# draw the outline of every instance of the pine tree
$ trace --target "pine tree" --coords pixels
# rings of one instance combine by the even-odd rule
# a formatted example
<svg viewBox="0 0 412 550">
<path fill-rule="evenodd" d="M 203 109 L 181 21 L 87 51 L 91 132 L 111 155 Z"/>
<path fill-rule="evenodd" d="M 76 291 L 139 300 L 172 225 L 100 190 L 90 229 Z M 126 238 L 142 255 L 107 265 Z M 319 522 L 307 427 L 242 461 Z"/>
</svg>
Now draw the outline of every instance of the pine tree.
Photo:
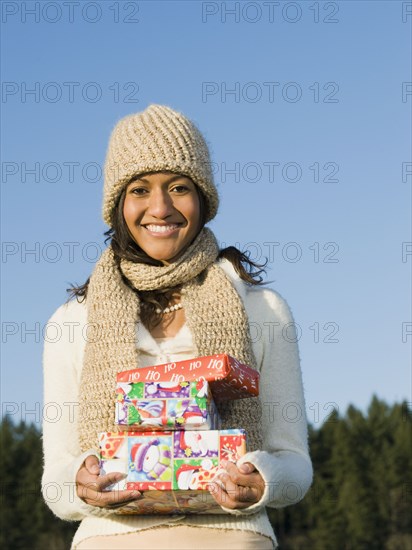
<svg viewBox="0 0 412 550">
<path fill-rule="evenodd" d="M 347 434 L 344 423 L 340 417 L 338 411 L 335 410 L 321 427 L 317 435 L 318 454 L 314 462 L 314 484 L 313 489 L 316 495 L 314 502 L 309 511 L 312 527 L 310 531 L 311 548 L 319 550 L 343 549 L 347 548 L 346 533 L 347 528 L 345 515 L 341 513 L 339 496 L 341 479 L 341 465 L 347 455 Z"/>
<path fill-rule="evenodd" d="M 374 395 L 365 415 L 351 405 L 342 418 L 336 410 L 318 430 L 309 427 L 311 455 L 314 467 L 314 482 L 304 501 L 292 507 L 269 513 L 283 550 L 313 549 L 318 550 L 361 550 L 365 549 L 412 550 L 412 525 L 411 502 L 412 493 L 411 416 L 406 403 L 389 406 Z"/>
<path fill-rule="evenodd" d="M 391 481 L 388 497 L 389 511 L 388 529 L 389 534 L 385 548 L 389 550 L 408 550 L 412 549 L 412 464 L 412 413 L 407 403 L 394 405 L 390 412 L 389 419 L 391 435 L 391 445 L 387 451 L 389 455 L 387 476 Z"/>
<path fill-rule="evenodd" d="M 303 501 L 296 505 L 278 510 L 269 510 L 269 516 L 279 540 L 281 550 L 412 550 L 412 516 L 411 511 L 412 489 L 412 416 L 406 402 L 390 406 L 373 395 L 366 415 L 351 405 L 342 417 L 335 410 L 319 429 L 309 426 L 310 449 L 315 472 L 313 485 Z M 14 424 L 5 416 L 0 425 L 1 450 L 0 455 L 0 470 L 2 474 L 0 522 L 0 547 L 9 550 L 64 550 L 69 548 L 77 524 L 62 521 L 55 517 L 43 501 L 40 490 L 42 467 L 41 433 L 32 425 Z"/>
<path fill-rule="evenodd" d="M 1 487 L 0 520 L 0 548 L 8 548 L 8 540 L 12 533 L 10 529 L 14 521 L 14 513 L 13 508 L 16 501 L 16 471 L 14 465 L 14 458 L 16 454 L 15 449 L 16 445 L 14 437 L 14 426 L 7 415 L 3 420 L 0 427 L 0 469 L 2 476 Z"/>
<path fill-rule="evenodd" d="M 16 427 L 9 418 L 5 417 L 1 423 L 0 429 L 1 441 L 0 464 L 3 479 L 2 486 L 0 547 L 7 550 L 45 550 L 64 550 L 70 547 L 70 543 L 77 525 L 61 521 L 53 515 L 44 502 L 41 493 L 41 480 L 43 464 L 42 455 L 41 434 L 34 425 L 26 425 L 23 421 Z"/>
</svg>

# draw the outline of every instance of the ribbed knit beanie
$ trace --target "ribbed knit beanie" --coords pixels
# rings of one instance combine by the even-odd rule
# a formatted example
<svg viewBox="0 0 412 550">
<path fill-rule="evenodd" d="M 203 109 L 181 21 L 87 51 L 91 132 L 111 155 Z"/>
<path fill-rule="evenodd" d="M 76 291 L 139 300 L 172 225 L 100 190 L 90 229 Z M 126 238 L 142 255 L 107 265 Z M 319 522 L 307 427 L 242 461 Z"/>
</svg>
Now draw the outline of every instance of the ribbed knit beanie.
<svg viewBox="0 0 412 550">
<path fill-rule="evenodd" d="M 111 227 L 113 210 L 124 186 L 133 177 L 147 172 L 170 171 L 189 176 L 202 191 L 206 199 L 207 222 L 216 216 L 219 200 L 214 180 L 208 147 L 202 135 L 195 125 L 183 115 L 166 106 L 150 105 L 146 110 L 125 117 L 118 122 L 111 135 L 106 158 L 103 205 L 103 219 Z"/>
</svg>

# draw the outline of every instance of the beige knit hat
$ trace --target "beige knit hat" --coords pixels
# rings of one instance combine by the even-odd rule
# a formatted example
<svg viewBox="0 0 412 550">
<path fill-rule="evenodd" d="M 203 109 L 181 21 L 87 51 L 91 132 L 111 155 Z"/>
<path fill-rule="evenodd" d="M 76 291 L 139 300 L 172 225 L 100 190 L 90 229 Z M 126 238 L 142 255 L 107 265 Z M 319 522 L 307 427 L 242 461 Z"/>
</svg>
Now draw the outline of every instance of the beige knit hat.
<svg viewBox="0 0 412 550">
<path fill-rule="evenodd" d="M 200 132 L 192 122 L 183 115 L 166 106 L 150 105 L 145 111 L 127 116 L 119 121 L 112 132 L 106 156 L 103 207 L 103 220 L 112 227 L 112 214 L 117 200 L 125 184 L 134 176 L 148 172 L 167 171 L 177 172 L 190 177 L 204 193 L 207 203 L 206 221 L 213 219 L 218 209 L 219 198 L 214 182 L 208 146 Z"/>
</svg>

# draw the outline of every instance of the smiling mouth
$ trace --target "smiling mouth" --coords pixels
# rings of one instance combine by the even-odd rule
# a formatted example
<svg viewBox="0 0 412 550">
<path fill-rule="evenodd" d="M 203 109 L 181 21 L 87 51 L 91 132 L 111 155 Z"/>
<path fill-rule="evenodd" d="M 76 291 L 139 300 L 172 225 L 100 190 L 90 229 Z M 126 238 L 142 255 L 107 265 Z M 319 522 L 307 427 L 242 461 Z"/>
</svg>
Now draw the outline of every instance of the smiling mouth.
<svg viewBox="0 0 412 550">
<path fill-rule="evenodd" d="M 176 224 L 160 225 L 151 224 L 143 226 L 147 229 L 147 230 L 153 233 L 164 234 L 169 233 L 175 230 L 180 227 L 181 224 Z"/>
</svg>

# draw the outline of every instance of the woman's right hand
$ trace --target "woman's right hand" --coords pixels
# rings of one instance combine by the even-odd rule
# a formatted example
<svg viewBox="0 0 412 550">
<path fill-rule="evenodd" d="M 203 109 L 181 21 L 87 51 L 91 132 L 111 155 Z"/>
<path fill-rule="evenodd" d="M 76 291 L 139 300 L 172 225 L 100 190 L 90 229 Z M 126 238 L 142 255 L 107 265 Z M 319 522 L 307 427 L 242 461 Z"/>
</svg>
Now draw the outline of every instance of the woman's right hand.
<svg viewBox="0 0 412 550">
<path fill-rule="evenodd" d="M 99 462 L 96 456 L 91 455 L 87 457 L 78 471 L 76 477 L 76 488 L 78 497 L 88 504 L 94 506 L 104 508 L 116 508 L 138 499 L 143 495 L 138 491 L 132 490 L 125 490 L 105 491 L 104 489 L 112 484 L 119 482 L 126 477 L 126 474 L 115 472 L 100 476 Z"/>
</svg>

